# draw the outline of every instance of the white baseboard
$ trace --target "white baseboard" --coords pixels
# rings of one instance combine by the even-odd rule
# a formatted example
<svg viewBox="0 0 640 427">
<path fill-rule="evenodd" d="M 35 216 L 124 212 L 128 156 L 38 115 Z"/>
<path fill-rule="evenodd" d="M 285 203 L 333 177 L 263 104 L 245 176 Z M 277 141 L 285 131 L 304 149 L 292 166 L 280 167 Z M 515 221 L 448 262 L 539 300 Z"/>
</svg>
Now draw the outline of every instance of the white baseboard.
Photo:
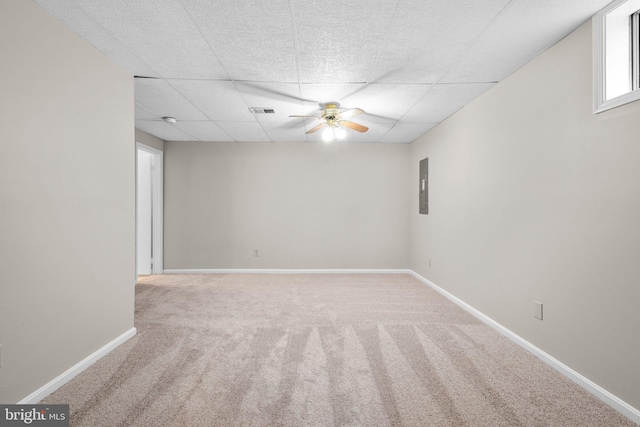
<svg viewBox="0 0 640 427">
<path fill-rule="evenodd" d="M 468 304 L 436 285 L 432 282 L 413 271 L 409 271 L 411 275 L 435 290 L 483 322 L 540 359 L 584 389 L 634 422 L 640 425 L 640 411 L 569 367 L 484 314 Z"/>
<path fill-rule="evenodd" d="M 164 269 L 163 274 L 412 274 L 411 270 L 407 269 Z"/>
<path fill-rule="evenodd" d="M 90 355 L 72 367 L 37 390 L 18 402 L 18 404 L 35 404 L 42 400 L 75 377 L 97 361 L 131 338 L 136 335 L 137 329 L 134 327 L 124 333 Z"/>
</svg>

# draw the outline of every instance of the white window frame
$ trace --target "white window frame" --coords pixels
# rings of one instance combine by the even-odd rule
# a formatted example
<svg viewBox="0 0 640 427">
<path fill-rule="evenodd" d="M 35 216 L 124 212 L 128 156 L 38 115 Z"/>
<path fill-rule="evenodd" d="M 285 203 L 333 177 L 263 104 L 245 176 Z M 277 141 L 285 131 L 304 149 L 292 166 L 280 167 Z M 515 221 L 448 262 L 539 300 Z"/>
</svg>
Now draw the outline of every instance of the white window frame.
<svg viewBox="0 0 640 427">
<path fill-rule="evenodd" d="M 617 14 L 622 12 L 629 17 L 640 9 L 640 0 L 615 0 L 593 17 L 594 75 L 594 114 L 602 112 L 640 99 L 640 89 L 636 88 L 631 83 L 632 78 L 631 74 L 632 62 L 639 52 L 635 54 L 630 53 L 627 63 L 623 65 L 627 68 L 630 83 L 630 87 L 627 92 L 613 98 L 607 99 L 606 93 L 607 48 L 607 34 L 611 34 L 607 27 L 607 16 L 613 12 Z M 629 39 L 631 39 L 631 34 L 629 34 Z"/>
</svg>

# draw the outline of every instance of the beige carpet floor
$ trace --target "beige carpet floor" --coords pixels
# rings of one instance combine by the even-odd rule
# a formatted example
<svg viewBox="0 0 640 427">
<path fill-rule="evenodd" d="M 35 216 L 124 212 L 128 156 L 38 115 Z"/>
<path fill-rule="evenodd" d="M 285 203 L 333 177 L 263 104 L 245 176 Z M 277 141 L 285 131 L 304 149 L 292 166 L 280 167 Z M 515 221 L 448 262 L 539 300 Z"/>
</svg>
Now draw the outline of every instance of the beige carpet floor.
<svg viewBox="0 0 640 427">
<path fill-rule="evenodd" d="M 72 426 L 510 426 L 631 426 L 635 425 L 540 361 L 409 275 L 327 274 L 290 275 L 222 274 L 218 275 L 171 275 L 142 277 L 136 288 L 136 324 L 138 334 L 47 398 L 41 403 L 69 403 Z"/>
</svg>

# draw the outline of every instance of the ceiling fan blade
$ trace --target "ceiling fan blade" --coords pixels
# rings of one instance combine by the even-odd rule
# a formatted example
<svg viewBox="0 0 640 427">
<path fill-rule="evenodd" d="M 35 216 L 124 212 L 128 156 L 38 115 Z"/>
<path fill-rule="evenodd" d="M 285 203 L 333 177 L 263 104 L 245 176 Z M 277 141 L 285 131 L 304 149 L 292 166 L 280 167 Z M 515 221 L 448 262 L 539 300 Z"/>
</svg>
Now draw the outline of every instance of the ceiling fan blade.
<svg viewBox="0 0 640 427">
<path fill-rule="evenodd" d="M 362 133 L 368 131 L 368 127 L 352 122 L 344 120 L 340 120 L 338 123 L 342 126 L 355 130 Z"/>
<path fill-rule="evenodd" d="M 318 125 L 306 132 L 305 133 L 305 134 L 309 134 L 313 133 L 317 131 L 326 125 L 326 122 L 324 122 Z"/>
<path fill-rule="evenodd" d="M 365 111 L 359 108 L 354 108 L 352 109 L 346 110 L 337 114 L 335 118 L 341 119 L 346 118 L 350 118 L 357 115 L 365 113 Z"/>
<path fill-rule="evenodd" d="M 288 117 L 295 118 L 312 118 L 319 119 L 322 117 L 316 116 L 298 115 L 291 115 Z"/>
</svg>

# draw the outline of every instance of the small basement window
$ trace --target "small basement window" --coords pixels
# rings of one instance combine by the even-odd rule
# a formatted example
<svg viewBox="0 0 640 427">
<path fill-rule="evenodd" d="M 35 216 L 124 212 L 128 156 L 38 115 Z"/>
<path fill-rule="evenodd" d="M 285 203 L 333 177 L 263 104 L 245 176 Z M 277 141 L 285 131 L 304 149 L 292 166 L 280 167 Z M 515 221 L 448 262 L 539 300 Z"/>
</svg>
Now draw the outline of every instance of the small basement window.
<svg viewBox="0 0 640 427">
<path fill-rule="evenodd" d="M 640 99 L 640 0 L 616 0 L 593 17 L 594 66 L 594 113 L 598 113 L 636 100 Z"/>
</svg>

